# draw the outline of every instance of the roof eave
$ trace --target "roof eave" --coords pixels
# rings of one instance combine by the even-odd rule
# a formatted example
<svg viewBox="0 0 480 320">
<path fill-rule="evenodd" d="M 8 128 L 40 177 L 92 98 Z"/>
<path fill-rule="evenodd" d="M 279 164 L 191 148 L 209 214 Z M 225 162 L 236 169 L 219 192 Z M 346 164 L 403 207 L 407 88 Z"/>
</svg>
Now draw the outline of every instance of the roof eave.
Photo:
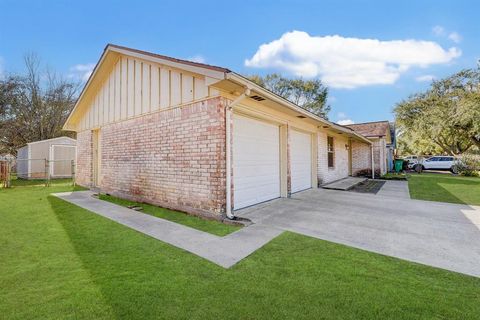
<svg viewBox="0 0 480 320">
<path fill-rule="evenodd" d="M 234 72 L 230 72 L 225 74 L 227 80 L 233 81 L 241 84 L 245 86 L 246 88 L 257 91 L 267 98 L 295 111 L 299 113 L 304 116 L 314 120 L 321 124 L 337 130 L 354 136 L 368 144 L 372 144 L 372 142 L 365 137 L 357 133 L 353 130 L 329 121 L 314 114 L 306 110 L 282 97 L 268 90 L 248 79 Z"/>
</svg>

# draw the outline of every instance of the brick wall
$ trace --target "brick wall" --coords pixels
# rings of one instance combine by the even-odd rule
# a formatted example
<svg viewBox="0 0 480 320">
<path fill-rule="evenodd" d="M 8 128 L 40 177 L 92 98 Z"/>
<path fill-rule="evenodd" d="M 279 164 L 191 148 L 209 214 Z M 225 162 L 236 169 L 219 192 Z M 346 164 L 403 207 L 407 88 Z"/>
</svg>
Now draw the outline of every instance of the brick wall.
<svg viewBox="0 0 480 320">
<path fill-rule="evenodd" d="M 92 182 L 92 132 L 89 130 L 85 131 L 79 132 L 77 134 L 77 149 L 76 170 L 75 175 L 76 183 L 82 186 L 86 187 L 90 187 Z"/>
<path fill-rule="evenodd" d="M 364 143 L 357 141 L 352 141 L 352 176 L 356 176 L 358 172 L 362 170 L 371 169 L 371 149 L 369 144 Z"/>
<path fill-rule="evenodd" d="M 386 168 L 386 140 L 383 138 L 372 141 L 374 142 L 373 143 L 374 157 L 375 170 L 379 170 L 382 175 L 386 173 L 387 169 Z"/>
<path fill-rule="evenodd" d="M 361 142 L 352 141 L 352 174 L 355 176 L 360 170 L 371 169 L 371 150 L 369 145 Z M 386 142 L 384 138 L 373 140 L 373 148 L 374 158 L 375 172 L 379 171 L 381 174 L 385 174 L 387 170 L 386 159 Z"/>
<path fill-rule="evenodd" d="M 327 138 L 328 134 L 324 132 L 318 132 L 318 178 L 319 184 L 322 184 L 341 179 L 347 177 L 349 174 L 348 151 L 345 147 L 345 144 L 348 144 L 348 139 L 338 135 L 332 135 L 334 138 L 334 148 L 335 152 L 334 159 L 334 168 L 328 168 L 327 147 Z"/>
<path fill-rule="evenodd" d="M 143 116 L 102 127 L 100 132 L 101 154 L 100 187 L 103 192 L 133 200 L 146 202 L 195 214 L 222 213 L 225 209 L 225 110 L 226 100 L 221 97 L 207 100 L 178 108 Z"/>
</svg>

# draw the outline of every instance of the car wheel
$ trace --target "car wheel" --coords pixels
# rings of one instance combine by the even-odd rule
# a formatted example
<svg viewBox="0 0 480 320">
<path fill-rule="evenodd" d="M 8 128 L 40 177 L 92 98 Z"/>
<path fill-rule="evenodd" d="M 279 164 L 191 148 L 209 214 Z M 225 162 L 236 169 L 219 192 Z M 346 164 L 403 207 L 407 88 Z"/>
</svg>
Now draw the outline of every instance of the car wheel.
<svg viewBox="0 0 480 320">
<path fill-rule="evenodd" d="M 458 168 L 456 166 L 452 166 L 450 169 L 450 171 L 454 174 L 458 174 Z"/>
</svg>

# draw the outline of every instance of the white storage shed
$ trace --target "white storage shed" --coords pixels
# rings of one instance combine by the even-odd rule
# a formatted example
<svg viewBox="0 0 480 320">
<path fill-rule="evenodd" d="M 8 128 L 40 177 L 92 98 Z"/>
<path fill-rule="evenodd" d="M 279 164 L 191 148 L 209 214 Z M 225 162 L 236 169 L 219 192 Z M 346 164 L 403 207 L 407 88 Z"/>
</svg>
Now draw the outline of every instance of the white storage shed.
<svg viewBox="0 0 480 320">
<path fill-rule="evenodd" d="M 44 179 L 49 172 L 51 178 L 66 178 L 72 176 L 72 163 L 76 158 L 76 140 L 68 137 L 63 136 L 55 138 L 33 142 L 29 143 L 23 147 L 17 150 L 17 177 L 25 179 Z"/>
</svg>

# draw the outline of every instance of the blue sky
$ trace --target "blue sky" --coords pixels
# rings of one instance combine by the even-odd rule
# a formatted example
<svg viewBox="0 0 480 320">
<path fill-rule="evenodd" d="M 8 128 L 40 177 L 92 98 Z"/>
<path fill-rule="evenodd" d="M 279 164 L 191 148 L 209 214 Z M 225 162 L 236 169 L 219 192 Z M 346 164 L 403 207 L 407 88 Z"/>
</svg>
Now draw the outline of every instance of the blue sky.
<svg viewBox="0 0 480 320">
<path fill-rule="evenodd" d="M 246 1 L 229 3 L 224 1 L 86 1 L 0 1 L 0 73 L 23 71 L 23 55 L 28 52 L 36 52 L 48 66 L 67 76 L 81 78 L 98 59 L 107 43 L 113 43 L 181 58 L 188 58 L 226 67 L 243 74 L 279 72 L 287 76 L 302 76 L 322 79 L 330 88 L 331 120 L 361 122 L 388 119 L 393 119 L 392 110 L 395 104 L 410 94 L 427 88 L 432 77 L 439 78 L 461 69 L 474 67 L 480 56 L 480 25 L 478 21 L 480 2 L 471 1 Z"/>
</svg>

